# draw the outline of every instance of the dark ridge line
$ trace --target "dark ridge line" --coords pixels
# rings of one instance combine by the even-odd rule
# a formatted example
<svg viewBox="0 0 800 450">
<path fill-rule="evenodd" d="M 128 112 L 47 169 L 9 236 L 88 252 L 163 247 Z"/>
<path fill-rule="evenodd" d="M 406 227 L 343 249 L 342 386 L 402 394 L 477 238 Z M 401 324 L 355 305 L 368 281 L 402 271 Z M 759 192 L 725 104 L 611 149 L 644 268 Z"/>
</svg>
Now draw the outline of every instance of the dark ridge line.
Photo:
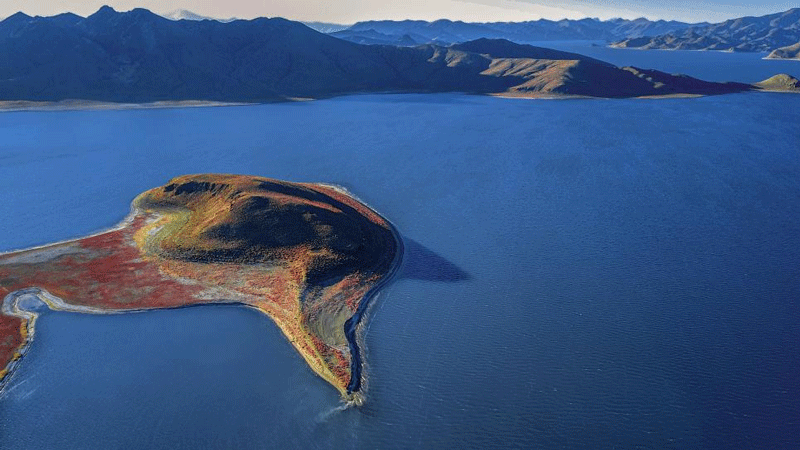
<svg viewBox="0 0 800 450">
<path fill-rule="evenodd" d="M 373 297 L 394 278 L 399 271 L 404 253 L 404 246 L 402 238 L 393 224 L 388 220 L 373 210 L 377 214 L 387 223 L 394 241 L 394 256 L 390 270 L 387 274 L 382 277 L 380 281 L 367 292 L 358 307 L 355 313 L 344 323 L 344 332 L 347 340 L 351 355 L 351 378 L 347 388 L 348 395 L 361 391 L 363 363 L 358 342 L 358 326 L 364 316 L 368 306 Z"/>
</svg>

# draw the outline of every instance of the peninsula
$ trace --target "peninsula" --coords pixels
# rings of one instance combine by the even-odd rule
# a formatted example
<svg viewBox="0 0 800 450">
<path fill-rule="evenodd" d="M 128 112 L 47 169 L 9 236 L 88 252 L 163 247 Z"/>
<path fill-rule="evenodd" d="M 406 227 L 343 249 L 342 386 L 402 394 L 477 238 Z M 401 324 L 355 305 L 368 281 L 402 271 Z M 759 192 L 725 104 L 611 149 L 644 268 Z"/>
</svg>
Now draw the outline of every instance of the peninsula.
<svg viewBox="0 0 800 450">
<path fill-rule="evenodd" d="M 797 43 L 776 49 L 771 52 L 767 57 L 769 59 L 789 59 L 800 60 L 800 40 Z"/>
<path fill-rule="evenodd" d="M 26 301 L 32 294 L 53 309 L 99 314 L 215 303 L 235 303 L 254 307 L 271 318 L 316 373 L 336 388 L 348 403 L 363 403 L 361 362 L 357 329 L 370 296 L 390 279 L 402 255 L 402 245 L 391 223 L 341 189 L 326 185 L 293 183 L 252 176 L 232 175 L 189 175 L 176 178 L 165 185 L 142 193 L 133 202 L 130 215 L 116 228 L 84 238 L 0 255 L 0 298 L 4 298 L 0 326 L 0 380 L 6 381 L 34 336 L 36 316 Z"/>
</svg>

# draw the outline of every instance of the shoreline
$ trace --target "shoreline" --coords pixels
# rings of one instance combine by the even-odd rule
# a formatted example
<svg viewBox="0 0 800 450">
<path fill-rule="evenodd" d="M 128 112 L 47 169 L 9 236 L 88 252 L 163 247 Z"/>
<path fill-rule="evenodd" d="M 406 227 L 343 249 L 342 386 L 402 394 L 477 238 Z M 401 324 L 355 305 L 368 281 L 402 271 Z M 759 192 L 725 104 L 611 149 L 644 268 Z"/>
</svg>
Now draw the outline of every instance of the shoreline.
<svg viewBox="0 0 800 450">
<path fill-rule="evenodd" d="M 766 89 L 758 88 L 757 83 L 743 83 L 753 86 L 753 89 L 729 92 L 689 93 L 675 93 L 621 97 L 612 97 L 543 93 L 493 92 L 437 91 L 400 91 L 350 92 L 327 95 L 316 98 L 287 98 L 269 101 L 249 102 L 228 102 L 189 100 L 167 101 L 136 103 L 123 103 L 79 100 L 59 101 L 10 101 L 0 100 L 0 113 L 29 112 L 105 111 L 121 111 L 159 109 L 214 108 L 252 106 L 280 103 L 298 103 L 368 95 L 411 95 L 442 94 L 472 95 L 513 99 L 546 100 L 608 100 L 694 98 L 748 92 L 774 92 Z M 770 59 L 768 60 L 800 61 L 789 59 Z M 796 92 L 778 90 L 778 92 Z"/>
<path fill-rule="evenodd" d="M 119 110 L 162 109 L 190 108 L 248 106 L 261 104 L 264 102 L 232 102 L 197 100 L 179 100 L 148 102 L 136 102 L 132 103 L 105 101 L 79 100 L 45 101 L 11 100 L 1 100 L 0 105 L 0 112 L 16 112 L 35 111 L 39 112 L 54 111 L 96 111 Z"/>
<path fill-rule="evenodd" d="M 358 406 L 363 405 L 366 380 L 366 376 L 364 368 L 365 363 L 362 354 L 365 349 L 365 319 L 370 311 L 370 307 L 383 289 L 393 281 L 401 266 L 404 255 L 404 244 L 402 238 L 394 225 L 381 215 L 389 226 L 395 243 L 395 253 L 392 261 L 391 270 L 374 286 L 370 289 L 361 301 L 355 313 L 344 323 L 344 331 L 351 354 L 351 378 L 347 388 L 347 395 L 352 398 L 348 400 Z"/>
<path fill-rule="evenodd" d="M 772 61 L 789 61 L 800 62 L 800 57 L 791 58 L 773 57 L 766 56 L 762 58 L 761 59 L 761 60 Z"/>
<path fill-rule="evenodd" d="M 5 315 L 22 319 L 25 327 L 24 340 L 18 348 L 15 357 L 0 372 L 0 398 L 4 395 L 17 368 L 26 355 L 33 341 L 36 331 L 35 324 L 42 311 L 20 308 L 18 302 L 28 296 L 33 296 L 51 311 L 77 314 L 94 315 L 122 315 L 213 306 L 232 306 L 252 309 L 265 316 L 276 326 L 291 347 L 295 349 L 301 358 L 315 374 L 336 388 L 336 379 L 329 379 L 313 360 L 309 360 L 297 345 L 286 333 L 282 324 L 274 318 L 266 311 L 256 306 L 238 301 L 223 299 L 206 303 L 197 303 L 166 307 L 156 307 L 129 309 L 104 309 L 81 305 L 75 305 L 68 303 L 44 289 L 36 287 L 31 287 L 12 292 L 5 296 L 0 306 L 0 310 Z M 338 389 L 341 395 L 345 397 L 347 393 Z"/>
<path fill-rule="evenodd" d="M 344 332 L 351 355 L 350 367 L 351 371 L 351 379 L 347 386 L 346 397 L 348 406 L 360 406 L 364 403 L 365 397 L 366 374 L 364 368 L 365 362 L 363 357 L 361 356 L 365 349 L 365 330 L 364 323 L 372 305 L 384 287 L 393 281 L 401 266 L 404 254 L 404 243 L 401 235 L 392 222 L 382 215 L 373 207 L 344 187 L 335 184 L 325 183 L 315 183 L 334 190 L 355 200 L 363 205 L 387 224 L 395 245 L 394 254 L 389 271 L 367 292 L 361 300 L 355 312 L 344 324 Z"/>
<path fill-rule="evenodd" d="M 690 49 L 668 48 L 654 48 L 632 47 L 627 47 L 615 46 L 610 44 L 605 47 L 620 50 L 631 50 L 648 51 L 652 50 L 667 51 L 675 51 L 698 52 L 712 52 L 730 54 L 755 54 L 762 53 L 767 54 L 771 51 L 745 51 L 729 49 L 720 50 L 718 49 Z"/>
<path fill-rule="evenodd" d="M 51 311 L 69 313 L 91 315 L 118 315 L 144 313 L 163 310 L 174 310 L 197 307 L 210 306 L 231 306 L 251 308 L 270 317 L 257 307 L 236 301 L 224 300 L 203 304 L 190 304 L 164 308 L 108 309 L 96 308 L 88 306 L 71 304 L 43 289 L 36 287 L 31 287 L 12 292 L 5 296 L 0 304 L 0 310 L 3 314 L 24 320 L 25 328 L 24 339 L 22 344 L 18 349 L 14 359 L 4 368 L 0 372 L 0 398 L 4 394 L 17 367 L 27 354 L 36 332 L 35 324 L 42 311 L 30 310 L 19 307 L 18 301 L 27 296 L 33 296 Z"/>
</svg>

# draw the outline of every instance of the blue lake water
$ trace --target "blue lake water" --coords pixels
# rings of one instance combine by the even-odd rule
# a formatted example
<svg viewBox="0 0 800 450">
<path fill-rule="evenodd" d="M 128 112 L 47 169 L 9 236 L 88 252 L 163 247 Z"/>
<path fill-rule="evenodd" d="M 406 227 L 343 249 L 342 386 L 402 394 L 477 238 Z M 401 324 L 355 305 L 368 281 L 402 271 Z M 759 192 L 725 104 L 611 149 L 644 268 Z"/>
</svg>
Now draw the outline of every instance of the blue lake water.
<svg viewBox="0 0 800 450">
<path fill-rule="evenodd" d="M 113 225 L 126 215 L 132 197 L 179 174 L 205 172 L 247 173 L 297 181 L 341 183 L 395 223 L 410 245 L 399 278 L 375 300 L 366 337 L 368 401 L 363 408 L 338 411 L 339 394 L 310 371 L 273 324 L 253 310 L 226 305 L 103 317 L 49 312 L 42 314 L 33 346 L 0 402 L 0 447 L 19 449 L 84 448 L 763 448 L 795 449 L 800 431 L 800 126 L 800 95 L 740 94 L 696 99 L 535 101 L 455 95 L 369 95 L 313 102 L 242 107 L 124 111 L 25 112 L 0 115 L 0 251 L 79 236 Z"/>
</svg>

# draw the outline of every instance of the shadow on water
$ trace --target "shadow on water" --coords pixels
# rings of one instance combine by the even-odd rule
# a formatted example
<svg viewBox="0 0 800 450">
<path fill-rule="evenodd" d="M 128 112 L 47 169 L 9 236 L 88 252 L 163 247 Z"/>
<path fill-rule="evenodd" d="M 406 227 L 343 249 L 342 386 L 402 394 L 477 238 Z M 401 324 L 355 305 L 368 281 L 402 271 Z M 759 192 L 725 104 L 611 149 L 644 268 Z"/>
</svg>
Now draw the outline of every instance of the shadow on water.
<svg viewBox="0 0 800 450">
<path fill-rule="evenodd" d="M 398 279 L 410 279 L 428 281 L 451 282 L 456 282 L 470 280 L 472 276 L 451 262 L 414 240 L 403 236 L 404 249 L 403 264 L 397 276 Z"/>
</svg>

